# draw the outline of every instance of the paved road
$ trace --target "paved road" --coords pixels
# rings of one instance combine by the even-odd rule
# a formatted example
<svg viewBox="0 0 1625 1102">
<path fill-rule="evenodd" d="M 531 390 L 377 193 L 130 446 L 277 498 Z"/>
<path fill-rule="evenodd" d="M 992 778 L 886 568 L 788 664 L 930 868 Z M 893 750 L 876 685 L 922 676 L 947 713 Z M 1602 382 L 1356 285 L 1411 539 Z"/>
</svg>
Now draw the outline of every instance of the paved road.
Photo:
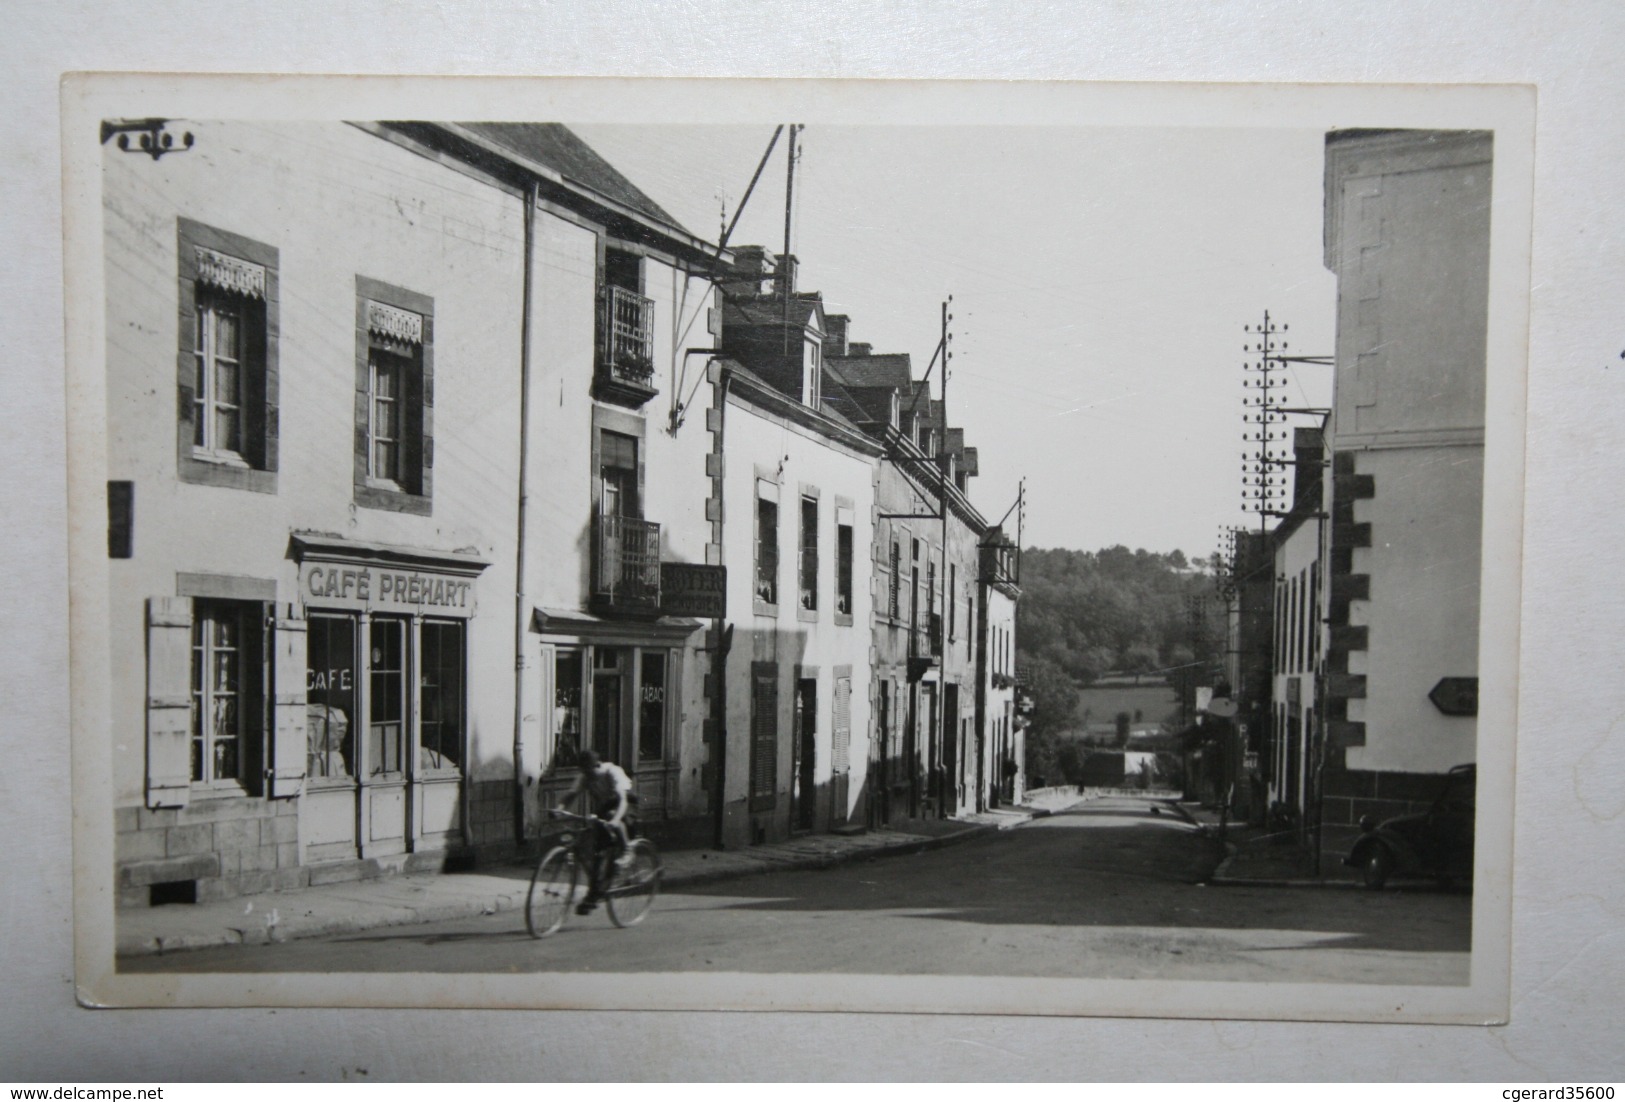
<svg viewBox="0 0 1625 1102">
<path fill-rule="evenodd" d="M 645 925 L 616 930 L 601 911 L 540 942 L 528 938 L 519 913 L 276 945 L 190 952 L 127 961 L 128 971 L 335 972 L 693 971 L 983 975 L 1104 978 L 1453 984 L 1467 982 L 1471 898 L 1463 894 L 1418 891 L 1374 893 L 1346 889 L 1212 887 L 1198 883 L 1220 859 L 1215 843 L 1143 801 L 1103 799 L 973 843 L 820 871 L 791 872 L 743 878 L 662 896 Z"/>
</svg>

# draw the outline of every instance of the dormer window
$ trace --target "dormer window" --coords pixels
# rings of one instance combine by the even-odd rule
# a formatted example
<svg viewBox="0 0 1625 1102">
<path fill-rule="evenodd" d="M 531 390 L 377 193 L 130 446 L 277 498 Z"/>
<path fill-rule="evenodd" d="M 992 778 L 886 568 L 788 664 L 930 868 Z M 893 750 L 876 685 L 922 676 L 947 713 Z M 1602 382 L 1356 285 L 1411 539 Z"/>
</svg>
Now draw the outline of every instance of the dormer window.
<svg viewBox="0 0 1625 1102">
<path fill-rule="evenodd" d="M 817 409 L 821 404 L 822 348 L 820 341 L 810 336 L 804 343 L 805 375 L 803 389 L 807 405 Z"/>
</svg>

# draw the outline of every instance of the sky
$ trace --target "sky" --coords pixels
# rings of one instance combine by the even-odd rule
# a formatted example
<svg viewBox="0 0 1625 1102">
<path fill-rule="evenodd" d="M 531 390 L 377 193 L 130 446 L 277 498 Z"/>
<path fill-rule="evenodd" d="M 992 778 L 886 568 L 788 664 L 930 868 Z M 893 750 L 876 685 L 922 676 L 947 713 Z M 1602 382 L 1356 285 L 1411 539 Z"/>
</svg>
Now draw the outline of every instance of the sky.
<svg viewBox="0 0 1625 1102">
<path fill-rule="evenodd" d="M 790 244 L 800 263 L 797 289 L 821 291 L 827 312 L 851 315 L 850 340 L 872 343 L 875 352 L 910 352 L 921 375 L 939 341 L 942 302 L 952 295 L 953 358 L 947 384 L 948 416 L 979 451 L 980 475 L 971 481 L 971 498 L 990 521 L 1003 516 L 1026 478 L 1025 546 L 1093 550 L 1114 545 L 1206 557 L 1230 524 L 1258 528 L 1259 518 L 1242 510 L 1243 351 L 1265 310 L 1287 327 L 1288 354 L 1329 355 L 1334 347 L 1335 281 L 1322 262 L 1323 131 L 1294 129 L 907 126 L 809 126 L 799 134 Z M 717 240 L 724 206 L 733 218 L 773 127 L 582 125 L 573 129 L 695 235 Z M 782 136 L 729 243 L 784 247 L 786 141 Z M 1320 407 L 1330 398 L 1330 368 L 1298 365 L 1288 371 L 1285 405 Z"/>
</svg>

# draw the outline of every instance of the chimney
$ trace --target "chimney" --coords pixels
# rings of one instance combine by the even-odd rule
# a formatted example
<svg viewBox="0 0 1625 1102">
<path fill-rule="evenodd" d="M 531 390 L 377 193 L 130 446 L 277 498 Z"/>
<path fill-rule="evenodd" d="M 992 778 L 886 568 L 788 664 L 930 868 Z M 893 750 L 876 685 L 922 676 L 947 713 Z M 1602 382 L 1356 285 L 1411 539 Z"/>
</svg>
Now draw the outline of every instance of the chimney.
<svg viewBox="0 0 1625 1102">
<path fill-rule="evenodd" d="M 872 354 L 872 344 L 867 342 L 852 342 L 847 347 L 847 355 L 853 357 L 866 357 Z"/>
<path fill-rule="evenodd" d="M 798 264 L 796 257 L 791 254 L 780 254 L 777 259 L 774 270 L 774 293 L 779 296 L 794 295 L 796 287 L 796 276 Z"/>
<path fill-rule="evenodd" d="M 1318 494 L 1321 486 L 1321 471 L 1324 460 L 1324 437 L 1321 429 L 1310 427 L 1295 428 L 1293 437 L 1294 467 L 1292 508 L 1293 512 L 1310 504 L 1310 494 Z"/>
<path fill-rule="evenodd" d="M 825 357 L 844 357 L 848 355 L 848 347 L 847 338 L 850 321 L 849 315 L 829 314 L 824 317 L 827 331 L 823 343 L 822 352 Z"/>
<path fill-rule="evenodd" d="M 769 268 L 773 257 L 762 245 L 746 245 L 734 248 L 735 261 L 731 277 L 723 282 L 723 290 L 726 295 L 737 297 L 753 297 L 761 295 L 764 290 L 764 284 L 769 278 Z"/>
</svg>

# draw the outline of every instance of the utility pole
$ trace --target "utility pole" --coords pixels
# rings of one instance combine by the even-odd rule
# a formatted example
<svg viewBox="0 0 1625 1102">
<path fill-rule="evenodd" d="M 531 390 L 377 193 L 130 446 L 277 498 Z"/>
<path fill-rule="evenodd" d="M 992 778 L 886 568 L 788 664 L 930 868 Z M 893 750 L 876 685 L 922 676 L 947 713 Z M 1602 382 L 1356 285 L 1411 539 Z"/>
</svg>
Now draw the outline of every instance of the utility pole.
<svg viewBox="0 0 1625 1102">
<path fill-rule="evenodd" d="M 939 480 L 939 502 L 941 509 L 942 570 L 939 584 L 943 591 L 943 613 L 939 615 L 937 638 L 942 688 L 940 736 L 942 748 L 956 744 L 958 716 L 949 716 L 947 706 L 947 668 L 949 657 L 947 631 L 949 603 L 954 595 L 948 591 L 950 572 L 948 473 L 951 460 L 946 447 L 948 419 L 946 399 L 950 362 L 952 356 L 949 307 L 952 301 L 951 293 L 941 307 L 941 346 L 943 350 L 943 367 L 940 386 L 942 414 L 938 428 L 937 457 Z M 939 792 L 938 815 L 945 815 L 948 802 L 948 785 L 956 779 L 944 776 L 940 782 L 943 790 Z M 955 770 L 962 773 L 963 765 L 955 756 Z M 940 748 L 937 757 L 939 767 L 943 756 Z"/>
<path fill-rule="evenodd" d="M 783 325 L 784 353 L 789 354 L 789 330 L 791 310 L 792 259 L 791 253 L 795 165 L 797 160 L 797 135 L 802 126 L 798 124 L 790 124 L 788 137 L 784 243 L 780 260 L 779 289 L 783 299 Z"/>
</svg>

